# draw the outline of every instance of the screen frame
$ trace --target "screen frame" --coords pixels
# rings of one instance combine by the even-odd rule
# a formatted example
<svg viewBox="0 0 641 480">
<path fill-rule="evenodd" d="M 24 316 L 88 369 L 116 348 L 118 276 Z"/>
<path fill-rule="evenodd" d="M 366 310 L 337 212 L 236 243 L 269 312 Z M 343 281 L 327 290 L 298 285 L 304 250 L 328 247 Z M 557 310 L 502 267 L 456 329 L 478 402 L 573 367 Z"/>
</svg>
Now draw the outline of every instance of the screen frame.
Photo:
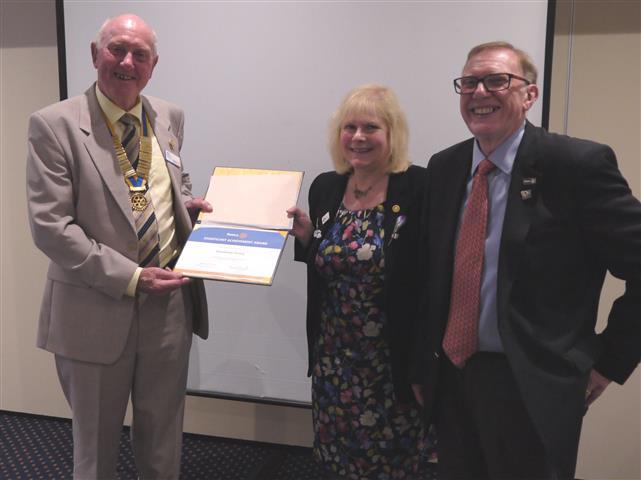
<svg viewBox="0 0 641 480">
<path fill-rule="evenodd" d="M 547 0 L 547 9 L 545 35 L 544 73 L 542 82 L 541 109 L 541 127 L 547 130 L 549 125 L 552 71 L 557 0 Z M 64 0 L 55 0 L 56 21 L 57 31 L 58 63 L 59 91 L 60 101 L 68 98 L 67 62 L 65 32 L 65 19 Z M 312 405 L 307 402 L 283 399 L 264 398 L 248 395 L 186 389 L 188 395 L 234 401 L 309 409 Z"/>
</svg>

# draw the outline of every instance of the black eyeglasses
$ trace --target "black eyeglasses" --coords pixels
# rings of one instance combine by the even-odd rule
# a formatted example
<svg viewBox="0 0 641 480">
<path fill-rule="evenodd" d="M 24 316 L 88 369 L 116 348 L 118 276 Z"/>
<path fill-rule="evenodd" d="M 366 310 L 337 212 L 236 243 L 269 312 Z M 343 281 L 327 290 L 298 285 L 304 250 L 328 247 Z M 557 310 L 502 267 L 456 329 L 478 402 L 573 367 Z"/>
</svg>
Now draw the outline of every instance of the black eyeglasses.
<svg viewBox="0 0 641 480">
<path fill-rule="evenodd" d="M 479 83 L 483 84 L 485 90 L 489 92 L 495 92 L 505 90 L 510 88 L 512 78 L 524 81 L 528 86 L 532 83 L 527 79 L 511 73 L 494 73 L 483 77 L 469 76 L 460 77 L 453 80 L 455 92 L 461 95 L 466 95 L 473 94 L 476 90 Z"/>
</svg>

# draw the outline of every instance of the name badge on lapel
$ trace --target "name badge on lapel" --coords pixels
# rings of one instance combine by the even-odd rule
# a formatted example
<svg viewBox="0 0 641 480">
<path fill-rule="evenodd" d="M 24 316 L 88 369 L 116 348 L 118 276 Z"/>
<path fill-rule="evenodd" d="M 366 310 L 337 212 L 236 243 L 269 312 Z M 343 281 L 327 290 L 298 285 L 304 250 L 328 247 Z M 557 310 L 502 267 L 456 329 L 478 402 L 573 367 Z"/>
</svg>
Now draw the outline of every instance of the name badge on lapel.
<svg viewBox="0 0 641 480">
<path fill-rule="evenodd" d="M 166 150 L 165 153 L 165 157 L 166 161 L 170 163 L 179 168 L 181 167 L 181 161 L 179 156 L 168 150 Z"/>
<path fill-rule="evenodd" d="M 537 186 L 537 177 L 525 177 L 522 181 L 523 188 L 520 192 L 520 196 L 522 201 L 529 201 L 534 198 L 535 190 Z"/>
</svg>

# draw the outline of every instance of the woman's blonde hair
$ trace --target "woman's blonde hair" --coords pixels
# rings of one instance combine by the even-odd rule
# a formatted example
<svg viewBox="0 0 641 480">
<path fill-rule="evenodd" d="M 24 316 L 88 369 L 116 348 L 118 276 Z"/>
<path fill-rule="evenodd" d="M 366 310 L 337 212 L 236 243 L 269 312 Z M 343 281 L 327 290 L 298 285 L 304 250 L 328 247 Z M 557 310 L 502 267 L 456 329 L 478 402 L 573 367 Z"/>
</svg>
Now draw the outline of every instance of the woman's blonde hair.
<svg viewBox="0 0 641 480">
<path fill-rule="evenodd" d="M 389 87 L 375 84 L 366 84 L 356 88 L 347 95 L 330 121 L 329 132 L 329 149 L 336 171 L 342 174 L 350 172 L 352 168 L 343 155 L 340 140 L 342 128 L 346 120 L 361 114 L 372 115 L 384 122 L 387 129 L 387 138 L 390 149 L 389 161 L 387 171 L 391 173 L 405 171 L 410 165 L 408 153 L 408 142 L 409 132 L 406 118 L 394 93 Z"/>
</svg>

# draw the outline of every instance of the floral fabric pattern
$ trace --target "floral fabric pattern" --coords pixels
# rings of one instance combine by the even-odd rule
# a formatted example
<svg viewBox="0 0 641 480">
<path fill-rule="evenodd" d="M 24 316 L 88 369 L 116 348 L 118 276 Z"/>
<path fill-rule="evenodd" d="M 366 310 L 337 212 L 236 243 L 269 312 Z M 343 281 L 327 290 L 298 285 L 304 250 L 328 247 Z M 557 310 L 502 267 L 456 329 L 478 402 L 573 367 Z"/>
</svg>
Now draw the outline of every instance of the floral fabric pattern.
<svg viewBox="0 0 641 480">
<path fill-rule="evenodd" d="M 422 429 L 417 404 L 399 404 L 395 399 L 386 334 L 386 316 L 383 310 L 384 245 L 385 233 L 383 228 L 384 208 L 382 204 L 373 209 L 351 212 L 341 205 L 334 224 L 320 244 L 315 261 L 316 267 L 327 283 L 327 293 L 323 303 L 319 338 L 315 346 L 316 352 L 312 378 L 312 410 L 315 430 L 314 455 L 328 473 L 355 480 L 410 479 L 417 470 Z"/>
</svg>

